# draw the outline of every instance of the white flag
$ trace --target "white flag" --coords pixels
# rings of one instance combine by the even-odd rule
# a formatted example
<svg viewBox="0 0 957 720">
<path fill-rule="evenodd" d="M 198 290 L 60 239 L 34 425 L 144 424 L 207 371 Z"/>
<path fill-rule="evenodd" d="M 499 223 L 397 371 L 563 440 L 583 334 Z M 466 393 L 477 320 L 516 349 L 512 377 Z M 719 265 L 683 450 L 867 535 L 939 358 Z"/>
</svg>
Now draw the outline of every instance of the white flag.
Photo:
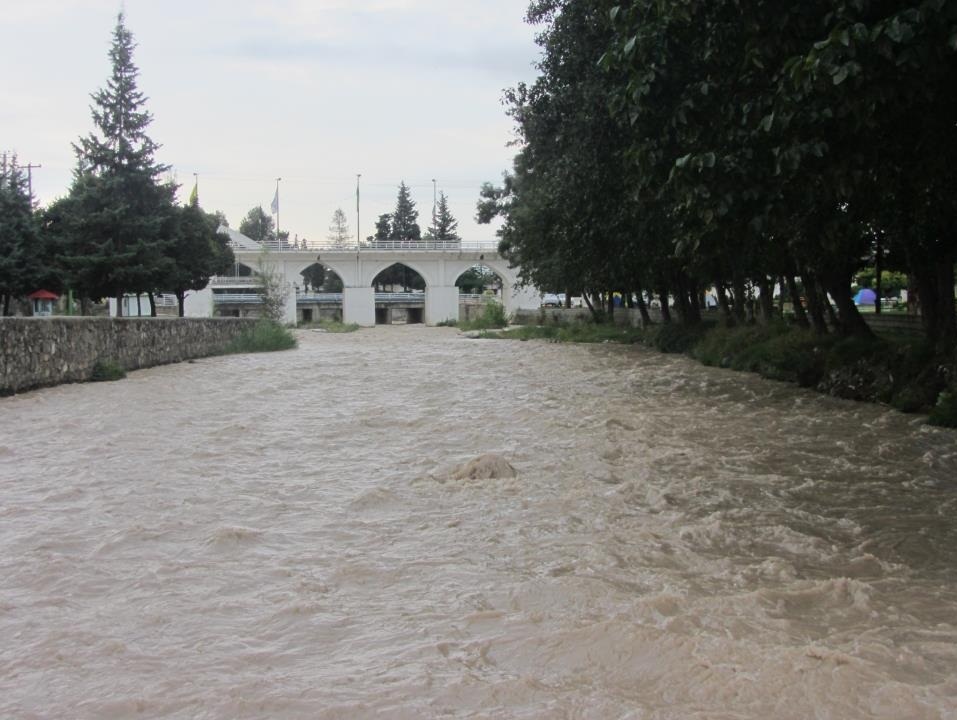
<svg viewBox="0 0 957 720">
<path fill-rule="evenodd" d="M 277 184 L 277 186 L 274 197 L 271 204 L 271 210 L 272 214 L 278 214 L 279 210 L 279 189 Z"/>
</svg>

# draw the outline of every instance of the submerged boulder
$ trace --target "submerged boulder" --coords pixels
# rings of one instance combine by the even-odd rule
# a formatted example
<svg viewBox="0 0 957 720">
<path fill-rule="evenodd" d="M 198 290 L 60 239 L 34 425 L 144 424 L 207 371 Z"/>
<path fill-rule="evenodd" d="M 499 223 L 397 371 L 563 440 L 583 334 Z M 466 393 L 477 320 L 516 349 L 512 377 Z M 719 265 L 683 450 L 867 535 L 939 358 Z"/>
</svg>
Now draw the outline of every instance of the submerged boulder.
<svg viewBox="0 0 957 720">
<path fill-rule="evenodd" d="M 492 454 L 483 454 L 458 467 L 452 474 L 453 479 L 459 480 L 466 479 L 483 479 L 514 478 L 517 474 L 516 470 L 500 455 Z"/>
</svg>

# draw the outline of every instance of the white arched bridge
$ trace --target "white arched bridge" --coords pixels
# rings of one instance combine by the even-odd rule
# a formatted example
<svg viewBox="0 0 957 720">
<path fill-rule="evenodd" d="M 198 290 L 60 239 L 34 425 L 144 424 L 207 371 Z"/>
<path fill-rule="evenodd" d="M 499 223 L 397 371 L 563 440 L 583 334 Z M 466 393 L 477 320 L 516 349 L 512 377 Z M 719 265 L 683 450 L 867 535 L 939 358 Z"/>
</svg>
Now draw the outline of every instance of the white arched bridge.
<svg viewBox="0 0 957 720">
<path fill-rule="evenodd" d="M 343 286 L 341 299 L 343 322 L 366 326 L 375 326 L 377 300 L 374 283 L 380 273 L 397 263 L 417 272 L 424 282 L 424 322 L 430 326 L 459 318 L 459 289 L 455 284 L 463 274 L 477 266 L 487 267 L 501 280 L 501 299 L 506 311 L 539 307 L 541 297 L 536 289 L 519 286 L 517 273 L 498 253 L 495 244 L 472 244 L 453 242 L 415 241 L 376 242 L 362 247 L 327 245 L 304 248 L 292 246 L 267 249 L 234 231 L 229 231 L 237 263 L 256 270 L 262 268 L 281 277 L 286 301 L 284 305 L 285 318 L 288 323 L 297 322 L 297 302 L 300 298 L 304 271 L 318 263 L 339 276 Z M 200 305 L 213 307 L 212 291 L 208 288 L 194 300 Z"/>
</svg>

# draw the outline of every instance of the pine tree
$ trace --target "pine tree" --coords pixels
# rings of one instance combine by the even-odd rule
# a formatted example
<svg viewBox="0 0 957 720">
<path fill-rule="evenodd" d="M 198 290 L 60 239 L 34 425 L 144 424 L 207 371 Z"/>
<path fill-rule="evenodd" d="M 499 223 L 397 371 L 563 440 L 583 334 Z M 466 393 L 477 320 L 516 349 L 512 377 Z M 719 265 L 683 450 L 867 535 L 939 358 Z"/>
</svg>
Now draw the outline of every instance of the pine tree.
<svg viewBox="0 0 957 720">
<path fill-rule="evenodd" d="M 168 167 L 157 163 L 154 156 L 159 146 L 146 134 L 153 117 L 145 108 L 146 98 L 137 86 L 138 69 L 133 61 L 134 41 L 121 12 L 118 16 L 109 55 L 113 71 L 104 88 L 92 95 L 94 131 L 74 145 L 78 163 L 68 205 L 68 241 L 63 260 L 75 288 L 90 298 L 116 296 L 119 300 L 125 292 L 148 292 L 157 289 L 173 264 L 166 255 L 174 226 L 173 210 L 174 186 L 160 181 Z"/>
<path fill-rule="evenodd" d="M 461 241 L 460 236 L 456 233 L 458 222 L 450 213 L 448 206 L 447 198 L 444 192 L 440 192 L 437 208 L 433 218 L 433 222 L 427 233 L 426 239 L 430 241 L 452 243 Z"/>
<path fill-rule="evenodd" d="M 352 237 L 349 233 L 349 228 L 346 216 L 344 212 L 341 208 L 337 208 L 333 216 L 331 225 L 329 227 L 329 232 L 328 239 L 333 242 L 336 247 L 341 247 L 347 243 Z"/>
<path fill-rule="evenodd" d="M 5 155 L 0 177 L 0 301 L 2 305 L 2 315 L 9 315 L 12 298 L 27 294 L 38 288 L 45 271 L 40 260 L 39 235 L 33 212 L 32 200 L 28 192 L 25 179 L 14 156 L 9 166 Z"/>
<path fill-rule="evenodd" d="M 392 235 L 392 214 L 381 214 L 378 219 L 375 226 L 376 230 L 373 240 L 377 243 L 389 241 Z"/>
<path fill-rule="evenodd" d="M 396 209 L 392 216 L 390 240 L 397 241 L 418 241 L 421 237 L 420 227 L 417 223 L 418 212 L 415 208 L 415 203 L 412 199 L 408 188 L 403 181 L 399 187 Z"/>
</svg>

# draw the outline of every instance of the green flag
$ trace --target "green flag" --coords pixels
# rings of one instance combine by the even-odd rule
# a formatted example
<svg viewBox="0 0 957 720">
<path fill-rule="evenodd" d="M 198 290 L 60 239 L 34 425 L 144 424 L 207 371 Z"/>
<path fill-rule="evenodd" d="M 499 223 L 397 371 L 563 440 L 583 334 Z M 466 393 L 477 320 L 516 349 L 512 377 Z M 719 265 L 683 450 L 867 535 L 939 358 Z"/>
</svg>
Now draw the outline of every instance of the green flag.
<svg viewBox="0 0 957 720">
<path fill-rule="evenodd" d="M 198 206 L 198 179 L 197 179 L 191 192 L 189 198 L 189 205 L 194 206 Z"/>
</svg>

